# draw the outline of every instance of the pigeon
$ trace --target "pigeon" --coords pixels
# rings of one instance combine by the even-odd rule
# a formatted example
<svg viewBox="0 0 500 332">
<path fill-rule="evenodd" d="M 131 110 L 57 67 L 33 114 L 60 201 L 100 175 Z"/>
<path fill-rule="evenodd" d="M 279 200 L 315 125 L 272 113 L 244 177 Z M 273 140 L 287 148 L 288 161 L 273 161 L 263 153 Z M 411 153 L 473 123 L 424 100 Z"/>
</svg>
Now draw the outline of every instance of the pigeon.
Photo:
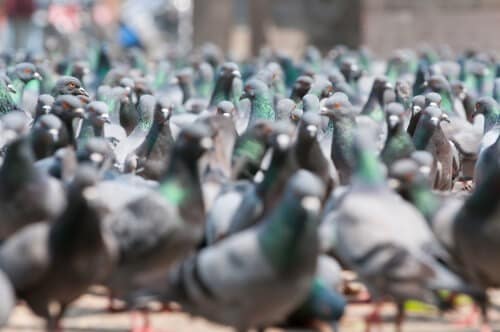
<svg viewBox="0 0 500 332">
<path fill-rule="evenodd" d="M 320 180 L 306 171 L 300 171 L 290 178 L 285 195 L 269 216 L 256 226 L 223 240 L 212 246 L 203 249 L 183 262 L 170 273 L 165 291 L 162 297 L 164 301 L 174 301 L 180 303 L 185 311 L 194 315 L 200 315 L 215 322 L 233 326 L 239 331 L 245 331 L 252 327 L 263 327 L 283 321 L 289 313 L 305 299 L 310 289 L 316 269 L 316 258 L 318 254 L 317 237 L 318 218 L 321 204 L 320 199 L 324 194 L 324 188 Z"/>
<path fill-rule="evenodd" d="M 93 188 L 97 180 L 94 169 L 82 167 L 68 189 L 68 204 L 63 213 L 51 223 L 42 222 L 26 226 L 15 233 L 4 242 L 0 248 L 0 267 L 12 283 L 18 297 L 26 302 L 33 312 L 47 321 L 47 329 L 51 331 L 60 328 L 59 322 L 68 306 L 87 290 L 89 286 L 97 282 L 105 276 L 116 256 L 107 235 L 102 231 L 100 223 L 101 218 L 100 211 L 94 205 L 95 192 Z M 19 256 L 20 251 L 25 254 Z"/>
<path fill-rule="evenodd" d="M 76 96 L 70 95 L 61 95 L 57 97 L 52 106 L 50 113 L 56 116 L 63 122 L 64 126 L 64 131 L 61 136 L 61 145 L 65 146 L 70 145 L 76 148 L 77 147 L 76 136 L 73 124 L 73 120 L 78 119 L 83 119 L 85 115 L 85 111 L 81 102 Z"/>
<path fill-rule="evenodd" d="M 52 114 L 47 114 L 40 117 L 31 130 L 31 137 L 34 155 L 36 160 L 37 160 L 52 156 L 59 147 L 61 131 L 64 129 L 62 121 L 56 116 Z"/>
<path fill-rule="evenodd" d="M 234 105 L 238 105 L 238 100 L 241 94 L 241 74 L 239 70 L 238 65 L 232 62 L 227 62 L 222 65 L 217 75 L 215 86 L 213 90 L 212 95 L 210 99 L 210 106 L 216 106 L 220 102 L 224 100 L 231 101 Z"/>
<path fill-rule="evenodd" d="M 345 185 L 349 183 L 352 172 L 352 145 L 356 124 L 355 117 L 352 111 L 352 106 L 344 93 L 336 93 L 324 102 L 324 107 L 319 114 L 327 116 L 330 120 L 327 130 L 327 134 L 330 130 L 331 135 L 326 136 L 326 138 L 331 137 L 330 150 L 328 153 L 338 173 L 340 185 Z"/>
<path fill-rule="evenodd" d="M 65 207 L 66 201 L 63 187 L 58 181 L 39 171 L 34 165 L 34 158 L 29 137 L 23 136 L 9 144 L 5 158 L 0 170 L 0 206 L 2 211 L 0 223 L 0 239 L 5 239 L 24 226 L 33 223 L 44 220 L 50 220 L 57 217 Z"/>
<path fill-rule="evenodd" d="M 104 221 L 114 238 L 120 254 L 120 259 L 104 282 L 110 289 L 112 296 L 124 299 L 132 307 L 140 305 L 143 288 L 157 282 L 169 267 L 195 249 L 202 239 L 204 215 L 204 206 L 199 176 L 197 172 L 198 160 L 207 149 L 211 148 L 212 141 L 209 128 L 199 123 L 184 129 L 175 143 L 165 177 L 161 181 L 157 191 L 146 190 L 141 193 L 137 190 L 118 201 L 111 202 L 108 195 L 116 195 L 116 190 L 131 190 L 131 186 L 102 182 L 97 188 L 101 197 L 107 200 L 103 203 L 110 212 Z"/>
<path fill-rule="evenodd" d="M 88 93 L 82 86 L 80 80 L 74 77 L 70 76 L 61 76 L 56 82 L 51 94 L 56 100 L 58 96 L 63 95 L 84 96 L 88 97 Z"/>
<path fill-rule="evenodd" d="M 78 136 L 77 141 L 78 145 L 84 144 L 84 142 L 90 138 L 95 137 L 104 137 L 105 135 L 104 128 L 106 124 L 110 124 L 110 122 L 107 105 L 103 102 L 97 101 L 93 101 L 85 106 L 85 118 L 82 124 L 82 127 Z"/>
<path fill-rule="evenodd" d="M 353 147 L 355 170 L 353 183 L 349 191 L 338 204 L 337 210 L 327 215 L 328 220 L 322 222 L 335 224 L 334 248 L 341 260 L 358 273 L 359 277 L 367 286 L 373 298 L 378 299 L 389 296 L 396 302 L 398 309 L 396 324 L 401 324 L 404 316 L 403 303 L 410 298 L 430 303 L 436 303 L 435 291 L 442 289 L 459 290 L 465 289 L 466 285 L 460 277 L 441 264 L 439 257 L 446 254 L 438 244 L 424 218 L 412 205 L 404 201 L 387 187 L 380 164 L 374 152 L 373 143 L 365 132 L 358 131 Z M 368 322 L 377 318 L 379 308 L 376 307 Z M 387 209 L 391 210 L 390 214 L 384 213 Z M 404 223 L 397 222 L 404 219 Z M 358 240 L 363 236 L 363 241 Z"/>
<path fill-rule="evenodd" d="M 16 91 L 13 97 L 15 103 L 19 105 L 22 103 L 24 94 L 25 88 L 28 83 L 33 80 L 41 80 L 42 78 L 40 74 L 37 71 L 36 67 L 31 63 L 23 62 L 19 63 L 14 67 L 9 75 L 12 80 L 12 83 Z"/>
<path fill-rule="evenodd" d="M 382 150 L 380 155 L 383 162 L 388 166 L 400 159 L 409 157 L 415 149 L 411 137 L 404 129 L 404 120 L 403 118 L 405 110 L 402 104 L 396 103 L 390 103 L 385 107 L 385 111 L 388 128 L 388 135 L 383 149 Z"/>
<path fill-rule="evenodd" d="M 276 115 L 273 106 L 269 89 L 266 84 L 262 81 L 256 78 L 250 80 L 246 83 L 244 88 L 244 92 L 241 98 L 246 98 L 250 99 L 251 103 L 251 108 L 250 117 L 248 121 L 248 126 L 253 126 L 257 120 L 261 119 L 274 121 L 276 119 Z"/>
</svg>

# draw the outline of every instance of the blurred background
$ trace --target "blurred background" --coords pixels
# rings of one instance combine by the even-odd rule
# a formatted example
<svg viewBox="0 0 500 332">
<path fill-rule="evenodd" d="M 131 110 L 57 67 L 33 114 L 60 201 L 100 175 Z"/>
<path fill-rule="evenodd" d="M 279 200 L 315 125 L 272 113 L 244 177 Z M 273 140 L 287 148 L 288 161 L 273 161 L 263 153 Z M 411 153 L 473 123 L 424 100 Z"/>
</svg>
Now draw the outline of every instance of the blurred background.
<svg viewBox="0 0 500 332">
<path fill-rule="evenodd" d="M 500 19 L 500 0 L 265 0 L 53 0 L 1 0 L 0 32 L 3 50 L 24 48 L 35 53 L 43 48 L 77 52 L 77 43 L 69 43 L 82 38 L 109 41 L 111 46 L 116 48 L 141 47 L 151 54 L 163 54 L 174 49 L 183 52 L 207 42 L 213 42 L 237 59 L 255 55 L 264 45 L 287 52 L 298 57 L 309 43 L 324 51 L 339 43 L 354 47 L 365 45 L 382 57 L 390 54 L 395 48 L 414 47 L 424 42 L 430 44 L 445 44 L 458 51 L 474 48 L 496 50 L 500 48 L 500 39 L 495 38 Z"/>
</svg>

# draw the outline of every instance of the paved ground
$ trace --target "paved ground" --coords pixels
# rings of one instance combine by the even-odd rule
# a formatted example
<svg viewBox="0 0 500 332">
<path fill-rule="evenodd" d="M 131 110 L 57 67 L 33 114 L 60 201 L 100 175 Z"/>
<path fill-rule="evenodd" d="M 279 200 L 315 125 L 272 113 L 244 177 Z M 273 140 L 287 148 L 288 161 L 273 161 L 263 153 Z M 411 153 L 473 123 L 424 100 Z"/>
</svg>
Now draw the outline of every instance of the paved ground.
<svg viewBox="0 0 500 332">
<path fill-rule="evenodd" d="M 104 311 L 107 303 L 105 298 L 92 295 L 86 295 L 73 305 L 63 323 L 65 332 L 130 332 L 131 316 L 127 314 L 109 314 Z M 173 314 L 151 314 L 152 324 L 156 332 L 231 332 L 230 328 L 219 326 L 198 318 L 193 318 L 181 313 Z M 459 318 L 464 313 L 470 311 L 470 306 L 462 308 L 462 314 L 456 313 L 440 317 L 435 313 L 431 312 L 424 314 L 410 314 L 403 328 L 403 332 L 441 332 L 452 331 L 461 332 L 478 331 L 478 328 L 458 328 L 451 321 Z M 32 315 L 30 311 L 23 305 L 19 305 L 12 316 L 7 327 L 1 331 L 10 332 L 32 332 L 43 331 L 43 322 Z M 342 322 L 340 331 L 357 332 L 365 331 L 365 326 L 362 319 L 371 309 L 370 305 L 350 305 Z M 394 331 L 391 319 L 394 313 L 393 305 L 385 305 L 383 312 L 384 323 L 380 332 Z M 500 311 L 492 310 L 490 315 L 493 321 L 494 331 L 500 331 Z M 279 332 L 279 330 L 270 329 L 266 332 Z M 494 296 L 494 299 L 500 299 L 500 296 Z"/>
</svg>

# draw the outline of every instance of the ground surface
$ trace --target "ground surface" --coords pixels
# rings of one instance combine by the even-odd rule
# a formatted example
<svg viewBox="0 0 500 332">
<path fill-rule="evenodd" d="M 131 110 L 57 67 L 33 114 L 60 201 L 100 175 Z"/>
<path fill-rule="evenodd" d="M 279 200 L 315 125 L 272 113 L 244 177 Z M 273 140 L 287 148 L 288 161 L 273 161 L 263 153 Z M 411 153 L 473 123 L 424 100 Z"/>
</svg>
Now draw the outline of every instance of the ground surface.
<svg viewBox="0 0 500 332">
<path fill-rule="evenodd" d="M 104 309 L 107 303 L 104 297 L 88 295 L 83 297 L 73 305 L 63 323 L 65 332 L 130 332 L 131 317 L 127 314 L 109 314 Z M 230 332 L 232 329 L 212 324 L 200 318 L 192 318 L 182 313 L 164 314 L 151 314 L 153 328 L 154 326 L 156 332 Z M 462 315 L 458 312 L 440 317 L 436 313 L 428 312 L 429 313 L 411 314 L 403 328 L 403 332 L 441 332 L 452 331 L 461 332 L 478 331 L 478 328 L 459 328 L 450 321 L 458 318 Z M 1 330 L 6 332 L 43 331 L 43 322 L 32 314 L 26 306 L 19 305 L 12 316 L 7 327 Z M 340 331 L 359 332 L 365 331 L 363 317 L 371 311 L 371 305 L 350 305 L 342 322 Z M 384 322 L 381 332 L 393 332 L 394 328 L 391 322 L 394 312 L 393 306 L 389 304 L 384 306 L 383 315 Z M 494 331 L 500 331 L 500 311 L 493 309 L 490 315 L 493 322 Z M 495 294 L 493 298 L 495 303 L 500 299 L 499 295 Z M 468 306 L 461 309 L 464 313 L 470 311 Z M 279 332 L 279 330 L 270 329 L 266 332 Z M 372 330 L 379 331 L 377 328 Z"/>
</svg>

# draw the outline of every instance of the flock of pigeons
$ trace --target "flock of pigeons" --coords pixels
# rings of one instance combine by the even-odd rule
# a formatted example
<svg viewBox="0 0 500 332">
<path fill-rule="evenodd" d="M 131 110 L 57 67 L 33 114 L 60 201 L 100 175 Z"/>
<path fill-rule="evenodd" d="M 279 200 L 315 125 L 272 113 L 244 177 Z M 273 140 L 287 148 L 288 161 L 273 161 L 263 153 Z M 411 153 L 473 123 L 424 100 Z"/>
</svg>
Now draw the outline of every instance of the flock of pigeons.
<svg viewBox="0 0 500 332">
<path fill-rule="evenodd" d="M 0 148 L 0 326 L 5 325 L 17 300 L 25 302 L 34 313 L 46 320 L 48 331 L 58 331 L 66 309 L 92 286 L 99 285 L 108 291 L 110 310 L 143 312 L 145 320 L 131 329 L 136 332 L 153 331 L 146 316 L 158 302 L 163 310 L 181 310 L 243 331 L 274 326 L 327 326 L 335 331 L 348 302 L 373 301 L 375 310 L 367 319 L 367 330 L 380 321 L 380 304 L 391 299 L 399 309 L 395 320 L 399 331 L 408 299 L 434 305 L 441 310 L 454 310 L 459 295 L 468 295 L 482 312 L 481 331 L 489 331 L 487 289 L 500 285 L 500 210 L 500 66 L 491 54 L 471 51 L 456 57 L 445 49 L 437 51 L 430 48 L 397 51 L 384 63 L 385 75 L 374 75 L 379 64 L 366 48 L 354 51 L 338 45 L 323 57 L 317 49 L 309 46 L 300 62 L 267 49 L 249 62 L 229 62 L 214 45 L 207 45 L 186 57 L 173 54 L 155 60 L 136 50 L 112 57 L 105 45 L 71 56 L 0 53 Z M 367 291 L 355 287 L 352 278 L 365 286 Z"/>
</svg>

